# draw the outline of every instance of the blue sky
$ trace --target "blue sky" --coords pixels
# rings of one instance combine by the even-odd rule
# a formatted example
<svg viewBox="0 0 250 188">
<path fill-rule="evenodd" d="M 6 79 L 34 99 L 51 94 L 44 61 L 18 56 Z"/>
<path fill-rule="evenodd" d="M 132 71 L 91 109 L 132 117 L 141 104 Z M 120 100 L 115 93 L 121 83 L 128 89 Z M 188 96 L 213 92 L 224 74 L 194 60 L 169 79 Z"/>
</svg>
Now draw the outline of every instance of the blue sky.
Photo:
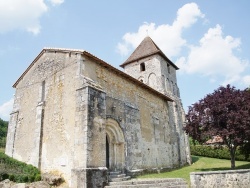
<svg viewBox="0 0 250 188">
<path fill-rule="evenodd" d="M 104 1 L 68 0 L 0 0 L 0 70 L 1 74 L 0 85 L 0 118 L 8 120 L 12 107 L 15 90 L 11 87 L 19 77 L 44 47 L 83 49 L 91 53 L 118 68 L 147 34 L 153 39 L 166 55 L 180 68 L 177 77 L 184 109 L 213 91 L 221 85 L 231 84 L 240 89 L 244 89 L 250 85 L 250 18 L 250 1 L 246 0 L 233 1 L 223 0 L 198 0 L 192 1 L 180 0 L 176 1 L 170 0 L 108 0 Z"/>
</svg>

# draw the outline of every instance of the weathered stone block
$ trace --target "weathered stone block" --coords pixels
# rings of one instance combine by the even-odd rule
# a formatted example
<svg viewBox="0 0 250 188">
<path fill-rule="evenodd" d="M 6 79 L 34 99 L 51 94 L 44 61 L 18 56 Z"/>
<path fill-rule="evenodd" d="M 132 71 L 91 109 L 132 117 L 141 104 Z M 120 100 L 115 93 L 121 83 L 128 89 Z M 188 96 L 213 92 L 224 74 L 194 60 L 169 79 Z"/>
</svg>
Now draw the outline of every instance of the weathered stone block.
<svg viewBox="0 0 250 188">
<path fill-rule="evenodd" d="M 107 168 L 79 168 L 77 169 L 73 169 L 72 172 L 72 183 L 71 188 L 102 188 L 108 184 L 108 172 Z"/>
<path fill-rule="evenodd" d="M 202 187 L 206 188 L 215 187 L 226 188 L 230 187 L 241 188 L 245 188 L 250 187 L 250 170 L 229 170 L 227 171 L 219 171 L 199 172 L 194 172 L 190 173 L 191 187 L 194 188 L 198 188 Z"/>
</svg>

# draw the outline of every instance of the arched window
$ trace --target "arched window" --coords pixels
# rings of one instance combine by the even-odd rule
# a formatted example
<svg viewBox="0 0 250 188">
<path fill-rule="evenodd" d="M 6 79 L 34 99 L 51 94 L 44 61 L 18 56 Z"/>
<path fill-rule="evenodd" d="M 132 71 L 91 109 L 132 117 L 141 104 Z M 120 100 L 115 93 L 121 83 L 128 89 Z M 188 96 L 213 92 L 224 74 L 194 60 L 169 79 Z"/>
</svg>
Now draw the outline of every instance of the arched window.
<svg viewBox="0 0 250 188">
<path fill-rule="evenodd" d="M 157 88 L 158 88 L 156 75 L 153 73 L 151 73 L 148 78 L 148 82 L 149 86 L 150 86 L 156 89 Z"/>
<path fill-rule="evenodd" d="M 144 62 L 140 64 L 140 71 L 145 71 L 145 63 Z"/>
</svg>

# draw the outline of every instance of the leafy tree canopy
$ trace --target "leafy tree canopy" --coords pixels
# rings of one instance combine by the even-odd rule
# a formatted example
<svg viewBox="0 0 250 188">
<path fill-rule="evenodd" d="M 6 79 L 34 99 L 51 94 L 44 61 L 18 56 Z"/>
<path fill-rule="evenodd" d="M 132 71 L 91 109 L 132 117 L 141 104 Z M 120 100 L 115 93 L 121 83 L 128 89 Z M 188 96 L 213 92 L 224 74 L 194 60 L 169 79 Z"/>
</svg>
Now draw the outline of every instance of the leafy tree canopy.
<svg viewBox="0 0 250 188">
<path fill-rule="evenodd" d="M 3 120 L 0 118 L 0 147 L 5 147 L 6 137 L 7 136 L 8 122 Z"/>
<path fill-rule="evenodd" d="M 185 130 L 193 139 L 203 143 L 214 136 L 220 136 L 223 140 L 224 143 L 229 149 L 231 157 L 231 168 L 235 168 L 235 152 L 237 147 L 239 146 L 243 147 L 250 142 L 250 92 L 246 90 L 239 90 L 234 87 L 228 85 L 225 87 L 220 87 L 211 94 L 209 94 L 204 98 L 194 104 L 190 107 L 186 116 L 187 122 Z"/>
</svg>

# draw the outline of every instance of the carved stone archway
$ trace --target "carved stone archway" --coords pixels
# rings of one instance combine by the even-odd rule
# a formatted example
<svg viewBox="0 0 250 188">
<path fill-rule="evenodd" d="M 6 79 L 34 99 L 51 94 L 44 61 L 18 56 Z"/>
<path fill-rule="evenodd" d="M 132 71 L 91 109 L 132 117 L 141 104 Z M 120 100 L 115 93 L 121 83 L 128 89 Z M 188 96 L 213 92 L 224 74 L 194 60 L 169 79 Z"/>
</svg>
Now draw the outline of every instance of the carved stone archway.
<svg viewBox="0 0 250 188">
<path fill-rule="evenodd" d="M 108 118 L 106 122 L 106 147 L 108 147 L 110 148 L 106 148 L 106 152 L 110 152 L 106 154 L 106 160 L 108 160 L 108 162 L 106 163 L 108 166 L 109 170 L 114 171 L 123 171 L 123 170 L 125 166 L 125 160 L 124 147 L 125 143 L 124 136 L 123 132 L 117 121 L 113 119 L 109 118 Z"/>
</svg>

